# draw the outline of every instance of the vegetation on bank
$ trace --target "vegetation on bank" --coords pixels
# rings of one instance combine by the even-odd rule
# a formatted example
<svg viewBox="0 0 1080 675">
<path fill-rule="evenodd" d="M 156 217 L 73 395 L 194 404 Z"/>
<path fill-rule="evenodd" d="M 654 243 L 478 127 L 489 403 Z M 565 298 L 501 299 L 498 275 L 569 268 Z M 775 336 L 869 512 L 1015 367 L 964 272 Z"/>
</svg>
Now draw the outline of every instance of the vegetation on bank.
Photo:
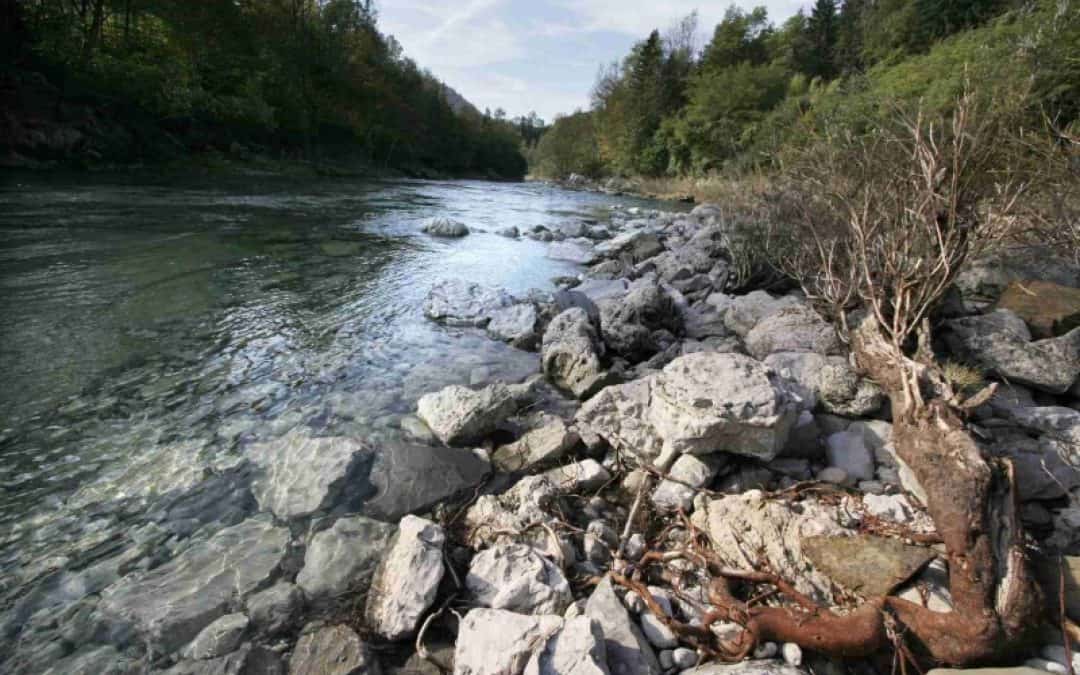
<svg viewBox="0 0 1080 675">
<path fill-rule="evenodd" d="M 931 0 L 887 0 L 883 2 L 816 0 L 810 15 L 799 13 L 778 27 L 770 22 L 763 7 L 747 12 L 732 6 L 703 49 L 696 48 L 694 15 L 663 35 L 655 30 L 621 61 L 602 71 L 595 87 L 591 109 L 558 119 L 530 157 L 533 174 L 560 178 L 572 173 L 593 177 L 630 176 L 652 179 L 652 191 L 709 196 L 709 191 L 721 191 L 716 178 L 777 173 L 810 147 L 822 149 L 842 138 L 866 135 L 887 126 L 900 114 L 919 110 L 930 116 L 948 115 L 964 91 L 979 92 L 979 107 L 1009 121 L 1012 129 L 1038 130 L 1044 139 L 1076 133 L 1080 108 L 1080 4 L 1074 0 L 966 0 L 960 3 Z"/>
<path fill-rule="evenodd" d="M 0 122 L 0 149 L 44 160 L 100 159 L 117 162 L 174 158 L 199 153 L 265 156 L 276 159 L 343 160 L 381 170 L 518 178 L 527 170 L 521 147 L 535 120 L 508 120 L 500 113 L 482 113 L 407 57 L 392 36 L 380 32 L 372 0 L 272 0 L 265 2 L 162 0 L 27 0 L 9 5 L 0 15 L 0 32 L 8 65 L 0 68 L 0 84 L 10 113 Z"/>
</svg>

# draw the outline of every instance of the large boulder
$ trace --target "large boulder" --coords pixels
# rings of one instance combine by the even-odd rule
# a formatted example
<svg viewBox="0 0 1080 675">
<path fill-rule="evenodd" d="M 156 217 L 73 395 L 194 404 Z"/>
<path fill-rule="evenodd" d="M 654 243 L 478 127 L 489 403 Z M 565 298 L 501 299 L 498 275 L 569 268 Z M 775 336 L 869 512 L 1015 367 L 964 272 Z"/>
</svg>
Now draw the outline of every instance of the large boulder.
<svg viewBox="0 0 1080 675">
<path fill-rule="evenodd" d="M 809 307 L 800 306 L 782 309 L 766 316 L 755 325 L 745 336 L 744 341 L 748 352 L 756 358 L 763 359 L 770 354 L 781 352 L 809 352 L 827 355 L 843 353 L 843 346 L 835 330 Z"/>
<path fill-rule="evenodd" d="M 399 524 L 397 533 L 376 572 L 368 596 L 365 614 L 368 625 L 376 632 L 388 640 L 397 640 L 409 637 L 416 629 L 419 621 L 434 601 L 444 571 L 443 562 L 444 530 L 436 523 L 413 516 L 406 516 Z"/>
<path fill-rule="evenodd" d="M 611 675 L 659 675 L 660 667 L 652 648 L 614 590 L 610 577 L 605 577 L 596 587 L 586 604 L 585 615 L 599 624 L 603 634 L 607 665 Z"/>
<path fill-rule="evenodd" d="M 1059 337 L 1034 341 L 1024 320 L 1008 309 L 999 309 L 988 314 L 961 318 L 947 322 L 946 342 L 954 354 L 1006 380 L 1055 394 L 1067 392 L 1080 376 L 1080 327 Z"/>
<path fill-rule="evenodd" d="M 475 608 L 469 611 L 460 624 L 454 655 L 454 675 L 521 675 L 535 652 L 564 626 L 563 617 L 552 615 L 525 615 L 498 609 Z"/>
<path fill-rule="evenodd" d="M 582 616 L 578 616 L 565 621 L 564 626 L 547 640 L 546 644 L 540 649 L 534 652 L 524 670 L 524 675 L 609 675 L 603 631 L 595 620 Z"/>
<path fill-rule="evenodd" d="M 459 279 L 452 279 L 440 282 L 434 285 L 423 303 L 423 314 L 429 318 L 453 326 L 469 326 L 484 327 L 498 310 L 512 306 L 515 300 L 508 292 Z"/>
<path fill-rule="evenodd" d="M 513 611 L 526 614 L 561 614 L 573 600 L 569 585 L 561 570 L 532 547 L 521 544 L 499 544 L 479 553 L 473 558 L 465 583 L 474 601 L 480 606 Z"/>
<path fill-rule="evenodd" d="M 267 584 L 285 557 L 289 539 L 289 530 L 273 525 L 267 517 L 249 519 L 220 531 L 208 539 L 190 547 L 171 560 L 146 572 L 136 572 L 116 582 L 102 592 L 99 608 L 104 618 L 134 628 L 147 644 L 164 653 L 170 653 L 190 641 L 204 628 L 216 619 L 226 614 L 231 606 Z"/>
<path fill-rule="evenodd" d="M 775 375 L 758 361 L 741 354 L 700 352 L 679 357 L 666 366 L 661 372 L 626 384 L 606 388 L 583 405 L 576 417 L 578 425 L 605 439 L 613 448 L 648 461 L 655 459 L 666 449 L 670 453 L 704 454 L 721 451 L 767 460 L 773 459 L 783 447 L 789 430 L 797 417 L 796 406 Z"/>
<path fill-rule="evenodd" d="M 333 506 L 359 465 L 361 459 L 370 456 L 371 449 L 359 440 L 342 437 L 314 438 L 303 431 L 295 430 L 280 438 L 251 446 L 247 455 L 258 469 L 252 484 L 252 491 L 261 509 L 271 511 L 281 519 L 300 518 Z"/>
<path fill-rule="evenodd" d="M 1040 339 L 1063 335 L 1075 328 L 1080 327 L 1080 288 L 1074 288 L 1046 281 L 1034 280 L 1012 281 L 995 304 L 995 309 L 1007 309 L 1015 313 L 1026 322 L 1033 336 Z"/>
<path fill-rule="evenodd" d="M 433 236 L 457 238 L 469 234 L 469 229 L 464 223 L 445 217 L 437 217 L 429 220 L 422 227 L 423 232 Z"/>
<path fill-rule="evenodd" d="M 314 535 L 306 549 L 303 567 L 295 579 L 311 604 L 320 609 L 328 609 L 345 599 L 363 593 L 366 589 L 383 553 L 394 534 L 394 526 L 361 516 L 339 518 L 332 527 Z"/>
<path fill-rule="evenodd" d="M 526 388 L 496 383 L 477 390 L 459 385 L 451 385 L 439 391 L 422 396 L 417 403 L 417 414 L 441 441 L 449 445 L 462 445 L 480 441 L 490 434 L 520 407 Z"/>
<path fill-rule="evenodd" d="M 674 332 L 681 332 L 681 315 L 672 296 L 656 282 L 649 279 L 643 279 L 632 284 L 625 295 L 604 300 L 599 303 L 601 318 L 601 334 L 604 341 L 611 350 L 634 361 L 639 361 L 649 357 L 661 348 L 654 337 L 654 331 L 663 330 Z"/>
<path fill-rule="evenodd" d="M 378 675 L 382 672 L 376 655 L 369 645 L 362 641 L 354 630 L 343 624 L 318 628 L 312 626 L 310 631 L 301 637 L 293 650 L 289 664 L 289 675 Z"/>
<path fill-rule="evenodd" d="M 543 370 L 547 378 L 554 384 L 580 398 L 585 398 L 607 383 L 601 360 L 603 349 L 593 325 L 584 309 L 575 307 L 566 310 L 555 317 L 548 326 L 543 337 L 541 356 Z"/>
<path fill-rule="evenodd" d="M 707 500 L 692 516 L 692 522 L 710 535 L 716 553 L 725 564 L 740 569 L 755 569 L 757 564 L 764 563 L 779 576 L 792 582 L 797 590 L 825 604 L 833 604 L 832 580 L 814 566 L 804 550 L 804 543 L 809 537 L 823 535 L 842 536 L 849 533 L 839 524 L 837 507 L 827 505 L 812 498 L 793 504 L 786 501 L 768 499 L 757 489 L 742 494 Z"/>
</svg>

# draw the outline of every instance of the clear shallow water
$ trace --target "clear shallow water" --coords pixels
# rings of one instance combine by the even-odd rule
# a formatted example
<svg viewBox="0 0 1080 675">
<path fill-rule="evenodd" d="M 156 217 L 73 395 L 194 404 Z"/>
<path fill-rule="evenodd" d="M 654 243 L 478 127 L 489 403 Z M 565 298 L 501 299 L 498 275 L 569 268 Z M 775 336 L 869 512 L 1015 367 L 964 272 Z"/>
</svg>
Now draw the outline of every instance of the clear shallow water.
<svg viewBox="0 0 1080 675">
<path fill-rule="evenodd" d="M 546 244 L 497 236 L 493 231 L 513 225 L 522 229 L 578 217 L 606 218 L 612 204 L 635 205 L 645 202 L 527 184 L 274 178 L 182 178 L 145 182 L 116 176 L 26 177 L 0 183 L 0 485 L 0 610 L 53 569 L 79 569 L 138 544 L 148 522 L 163 533 L 162 557 L 176 553 L 188 533 L 216 517 L 215 509 L 252 509 L 251 500 L 224 494 L 179 505 L 182 496 L 242 460 L 246 445 L 304 425 L 315 433 L 373 437 L 398 435 L 400 417 L 414 410 L 416 397 L 445 385 L 521 377 L 537 370 L 537 356 L 487 339 L 478 331 L 442 328 L 423 318 L 420 304 L 432 284 L 444 278 L 465 278 L 522 293 L 533 287 L 550 289 L 550 277 L 578 272 L 576 266 L 546 259 Z M 445 214 L 487 231 L 456 240 L 438 240 L 419 233 L 423 220 Z"/>
</svg>

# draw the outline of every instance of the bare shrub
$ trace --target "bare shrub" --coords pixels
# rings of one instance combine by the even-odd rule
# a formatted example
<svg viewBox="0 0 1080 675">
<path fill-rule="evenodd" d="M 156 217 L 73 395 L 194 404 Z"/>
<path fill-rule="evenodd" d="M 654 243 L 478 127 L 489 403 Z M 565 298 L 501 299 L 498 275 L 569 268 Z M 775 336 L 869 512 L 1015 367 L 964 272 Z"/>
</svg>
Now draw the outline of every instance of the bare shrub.
<svg viewBox="0 0 1080 675">
<path fill-rule="evenodd" d="M 735 621 L 745 629 L 735 646 L 721 644 L 719 652 L 740 659 L 759 641 L 787 641 L 838 657 L 869 655 L 891 644 L 900 665 L 912 661 L 964 665 L 1012 654 L 1038 624 L 1042 598 L 1026 558 L 1024 534 L 1017 513 L 1010 465 L 984 456 L 964 421 L 968 410 L 990 398 L 995 385 L 971 392 L 972 378 L 951 376 L 932 358 L 929 315 L 968 259 L 1013 236 L 1023 225 L 1016 206 L 1028 186 L 1003 168 L 1005 121 L 979 115 L 973 96 L 964 96 L 947 119 L 929 120 L 919 115 L 900 118 L 895 126 L 861 137 L 831 138 L 801 159 L 776 188 L 765 206 L 773 223 L 762 245 L 777 266 L 799 281 L 807 296 L 834 316 L 849 340 L 858 365 L 883 387 L 893 403 L 893 445 L 922 486 L 949 565 L 953 611 L 941 614 L 889 594 L 840 611 L 816 605 L 793 591 L 789 583 L 765 572 L 724 568 L 702 546 L 686 553 L 710 573 L 710 620 Z M 791 602 L 780 607 L 754 604 L 757 584 L 772 585 Z"/>
</svg>

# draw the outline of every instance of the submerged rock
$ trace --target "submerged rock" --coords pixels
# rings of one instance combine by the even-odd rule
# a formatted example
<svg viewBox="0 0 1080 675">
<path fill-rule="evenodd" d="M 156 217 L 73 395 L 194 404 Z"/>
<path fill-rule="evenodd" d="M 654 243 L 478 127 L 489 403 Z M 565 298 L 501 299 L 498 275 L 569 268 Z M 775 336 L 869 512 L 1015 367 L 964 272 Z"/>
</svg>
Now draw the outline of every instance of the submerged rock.
<svg viewBox="0 0 1080 675">
<path fill-rule="evenodd" d="M 298 586 L 287 582 L 280 582 L 275 585 L 250 597 L 247 602 L 247 612 L 253 632 L 268 637 L 274 637 L 293 628 L 303 609 L 305 596 Z"/>
<path fill-rule="evenodd" d="M 252 491 L 261 509 L 271 511 L 280 518 L 286 519 L 303 517 L 332 506 L 341 493 L 350 475 L 356 470 L 361 458 L 370 457 L 370 448 L 358 440 L 341 437 L 313 438 L 303 431 L 295 430 L 285 436 L 272 441 L 251 446 L 248 455 L 259 470 L 252 484 Z"/>
<path fill-rule="evenodd" d="M 422 396 L 417 403 L 417 414 L 427 424 L 440 440 L 448 445 L 460 445 L 479 441 L 494 431 L 496 427 L 517 410 L 520 405 L 525 389 L 498 383 L 476 390 L 459 385 L 451 385 L 439 391 Z"/>
<path fill-rule="evenodd" d="M 418 622 L 434 601 L 444 571 L 443 560 L 444 531 L 440 526 L 430 521 L 413 516 L 407 516 L 401 520 L 393 541 L 376 571 L 368 597 L 365 615 L 368 623 L 374 631 L 390 641 L 407 638 L 416 630 Z"/>
<path fill-rule="evenodd" d="M 547 257 L 556 260 L 563 260 L 580 264 L 588 264 L 592 262 L 596 259 L 597 255 L 591 242 L 585 239 L 575 239 L 554 243 L 550 246 L 547 252 Z"/>
<path fill-rule="evenodd" d="M 459 279 L 453 279 L 440 282 L 434 285 L 423 303 L 423 312 L 428 318 L 455 326 L 467 326 L 482 327 L 486 325 L 497 311 L 514 305 L 514 298 L 503 289 L 492 288 Z"/>
<path fill-rule="evenodd" d="M 247 616 L 241 613 L 233 613 L 221 617 L 205 627 L 185 649 L 183 653 L 186 658 L 197 659 L 209 659 L 222 656 L 235 650 L 239 645 L 243 636 L 249 625 L 249 620 Z"/>
<path fill-rule="evenodd" d="M 180 553 L 177 557 L 147 572 L 126 577 L 103 591 L 99 607 L 104 617 L 132 625 L 143 639 L 156 651 L 170 653 L 191 640 L 205 627 L 226 613 L 233 603 L 240 601 L 267 583 L 285 556 L 289 538 L 288 530 L 273 526 L 266 518 L 253 518 L 228 528 Z"/>
<path fill-rule="evenodd" d="M 360 594 L 365 591 L 384 551 L 394 532 L 394 526 L 361 516 L 337 519 L 332 527 L 314 535 L 306 550 L 304 564 L 296 578 L 297 583 L 312 604 L 321 609 L 331 608 L 343 599 Z"/>
<path fill-rule="evenodd" d="M 569 585 L 561 570 L 532 547 L 521 544 L 499 544 L 474 556 L 464 583 L 478 605 L 497 609 L 504 609 L 526 614 L 562 614 L 573 599 Z"/>
<path fill-rule="evenodd" d="M 370 646 L 361 640 L 354 630 L 344 625 L 336 625 L 314 629 L 301 637 L 293 650 L 289 665 L 289 675 L 381 675 L 382 671 L 376 656 Z"/>
<path fill-rule="evenodd" d="M 460 624 L 454 656 L 454 675 L 521 675 L 534 652 L 546 645 L 548 639 L 563 627 L 563 617 L 551 615 L 526 615 L 495 609 L 477 608 L 469 611 Z"/>
<path fill-rule="evenodd" d="M 662 448 L 677 453 L 703 454 L 721 451 L 753 457 L 767 461 L 773 459 L 783 447 L 796 416 L 796 407 L 778 381 L 765 366 L 749 357 L 737 354 L 700 352 L 676 358 L 660 373 L 623 385 L 606 388 L 583 405 L 576 418 L 578 425 L 602 437 L 614 448 L 649 461 L 660 455 Z"/>
<path fill-rule="evenodd" d="M 434 236 L 455 238 L 467 235 L 470 231 L 468 227 L 463 223 L 449 218 L 441 217 L 433 218 L 426 222 L 422 228 L 423 232 Z"/>
<path fill-rule="evenodd" d="M 536 328 L 538 319 L 537 311 L 534 305 L 530 303 L 521 303 L 494 311 L 487 326 L 487 333 L 496 339 L 509 342 L 515 346 L 524 349 L 534 349 L 539 339 Z"/>
</svg>

